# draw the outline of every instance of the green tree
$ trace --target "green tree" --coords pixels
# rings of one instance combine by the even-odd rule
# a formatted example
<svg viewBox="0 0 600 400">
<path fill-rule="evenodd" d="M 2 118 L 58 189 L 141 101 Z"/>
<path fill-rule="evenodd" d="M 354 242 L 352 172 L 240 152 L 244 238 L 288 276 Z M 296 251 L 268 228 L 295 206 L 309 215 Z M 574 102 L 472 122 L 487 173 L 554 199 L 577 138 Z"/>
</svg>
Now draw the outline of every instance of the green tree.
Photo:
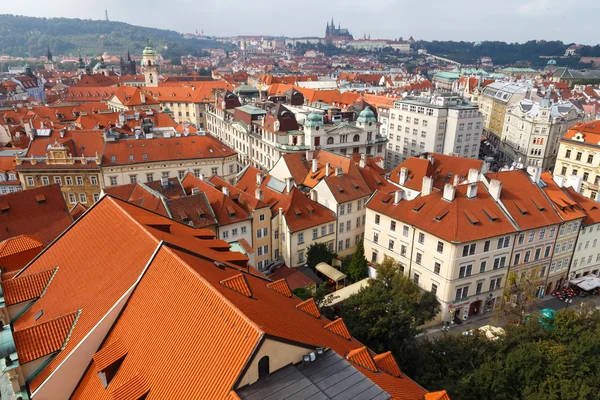
<svg viewBox="0 0 600 400">
<path fill-rule="evenodd" d="M 314 269 L 319 263 L 324 262 L 330 264 L 336 255 L 335 253 L 331 252 L 326 244 L 317 242 L 309 246 L 307 252 L 307 264 L 310 268 Z"/>
<path fill-rule="evenodd" d="M 364 252 L 364 246 L 361 240 L 357 245 L 348 269 L 348 273 L 350 278 L 353 282 L 357 282 L 367 277 L 368 277 L 368 263 L 365 257 Z"/>
<path fill-rule="evenodd" d="M 509 322 L 519 324 L 523 322 L 523 318 L 532 311 L 534 302 L 536 301 L 535 292 L 535 283 L 539 278 L 539 268 L 535 267 L 526 272 L 524 276 L 518 276 L 515 272 L 508 275 L 503 298 L 503 306 L 500 312 L 507 318 Z"/>
</svg>

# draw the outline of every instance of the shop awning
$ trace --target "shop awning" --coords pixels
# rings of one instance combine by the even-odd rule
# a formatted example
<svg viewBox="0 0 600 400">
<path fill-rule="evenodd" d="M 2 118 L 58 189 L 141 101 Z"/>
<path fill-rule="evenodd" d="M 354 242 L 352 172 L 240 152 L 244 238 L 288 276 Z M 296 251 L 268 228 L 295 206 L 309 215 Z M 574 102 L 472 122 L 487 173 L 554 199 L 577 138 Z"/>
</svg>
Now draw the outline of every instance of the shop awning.
<svg viewBox="0 0 600 400">
<path fill-rule="evenodd" d="M 320 263 L 316 265 L 316 270 L 320 272 L 327 277 L 335 282 L 341 281 L 342 280 L 346 278 L 346 275 L 341 272 L 330 265 L 324 262 Z"/>
<path fill-rule="evenodd" d="M 593 275 L 588 275 L 583 277 L 574 279 L 571 280 L 571 284 L 574 284 L 580 288 L 586 291 L 589 291 L 597 288 L 600 287 L 600 278 L 597 277 Z"/>
</svg>

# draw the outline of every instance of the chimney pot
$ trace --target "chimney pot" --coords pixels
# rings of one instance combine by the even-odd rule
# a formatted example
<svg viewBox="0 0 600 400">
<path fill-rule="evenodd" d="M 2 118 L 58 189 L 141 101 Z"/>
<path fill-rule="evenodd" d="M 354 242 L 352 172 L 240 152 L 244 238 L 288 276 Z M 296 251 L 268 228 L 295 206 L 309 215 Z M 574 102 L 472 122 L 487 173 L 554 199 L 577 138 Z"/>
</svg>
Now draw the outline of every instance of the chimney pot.
<svg viewBox="0 0 600 400">
<path fill-rule="evenodd" d="M 263 178 L 262 173 L 258 172 L 256 175 L 256 183 L 257 185 L 261 185 L 262 184 L 262 180 Z"/>
<path fill-rule="evenodd" d="M 331 166 L 329 162 L 327 163 L 326 164 L 326 176 L 329 176 L 331 171 Z"/>
<path fill-rule="evenodd" d="M 431 194 L 433 189 L 433 178 L 428 176 L 424 176 L 422 182 L 421 196 L 425 196 Z"/>
<path fill-rule="evenodd" d="M 294 185 L 293 178 L 289 177 L 288 176 L 285 180 L 286 183 L 287 193 L 290 193 L 293 188 Z"/>
<path fill-rule="evenodd" d="M 192 189 L 191 193 L 192 195 L 196 195 L 200 194 L 200 189 L 195 187 L 193 188 Z"/>
<path fill-rule="evenodd" d="M 360 160 L 359 164 L 360 168 L 365 168 L 366 164 L 366 158 L 365 154 L 361 154 L 360 159 Z"/>
<path fill-rule="evenodd" d="M 317 160 L 318 159 L 312 159 L 312 173 L 318 172 L 317 171 L 318 167 Z"/>
<path fill-rule="evenodd" d="M 479 172 L 477 169 L 471 168 L 473 169 L 469 169 L 468 176 L 468 181 L 469 183 L 473 183 L 479 181 Z"/>
<path fill-rule="evenodd" d="M 478 184 L 476 183 L 471 183 L 468 185 L 467 192 L 467 198 L 471 199 L 476 197 L 477 196 Z"/>
<path fill-rule="evenodd" d="M 495 201 L 499 201 L 499 200 L 501 193 L 502 186 L 502 182 L 498 180 L 492 179 L 490 182 L 488 190 L 491 196 Z"/>
<path fill-rule="evenodd" d="M 315 202 L 317 202 L 317 191 L 313 189 L 311 189 L 310 192 L 310 199 Z"/>
<path fill-rule="evenodd" d="M 399 175 L 399 183 L 400 185 L 404 185 L 406 183 L 408 176 L 408 168 L 404 167 L 403 166 L 400 170 Z"/>
</svg>

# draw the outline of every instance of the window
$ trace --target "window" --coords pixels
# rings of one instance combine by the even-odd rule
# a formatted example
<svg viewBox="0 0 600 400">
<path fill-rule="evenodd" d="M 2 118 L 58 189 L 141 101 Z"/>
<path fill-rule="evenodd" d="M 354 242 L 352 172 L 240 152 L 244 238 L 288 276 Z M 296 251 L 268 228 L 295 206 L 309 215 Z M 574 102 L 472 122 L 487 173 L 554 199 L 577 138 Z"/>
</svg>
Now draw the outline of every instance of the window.
<svg viewBox="0 0 600 400">
<path fill-rule="evenodd" d="M 346 231 L 348 231 L 348 233 L 351 229 L 351 222 L 349 219 L 346 223 Z"/>
<path fill-rule="evenodd" d="M 377 261 L 377 255 L 378 255 L 376 251 L 374 251 L 372 252 L 371 261 L 374 263 L 378 262 Z"/>
<path fill-rule="evenodd" d="M 338 243 L 337 249 L 338 251 L 342 251 L 343 249 L 343 242 L 344 244 L 343 240 L 339 240 Z"/>
<path fill-rule="evenodd" d="M 394 239 L 389 239 L 388 248 L 389 250 L 393 250 L 394 248 Z"/>
<path fill-rule="evenodd" d="M 484 242 L 484 252 L 485 252 L 489 251 L 490 245 L 490 240 L 488 240 Z"/>
<path fill-rule="evenodd" d="M 263 238 L 262 237 L 262 229 L 257 229 L 256 234 L 257 239 Z"/>
<path fill-rule="evenodd" d="M 403 227 L 403 236 L 408 237 L 409 231 L 409 227 L 405 225 Z M 599 226 L 600 228 L 600 225 Z"/>
<path fill-rule="evenodd" d="M 238 234 L 238 228 L 233 228 L 232 231 L 232 237 L 236 237 Z"/>
<path fill-rule="evenodd" d="M 509 247 L 510 243 L 510 236 L 505 236 L 507 237 L 500 238 L 498 241 L 498 249 L 502 248 L 506 248 Z"/>
<path fill-rule="evenodd" d="M 80 193 L 79 195 L 79 199 L 81 203 L 87 203 L 87 197 L 85 193 Z"/>
<path fill-rule="evenodd" d="M 374 243 L 378 243 L 379 238 L 379 234 L 378 232 L 374 232 L 373 237 L 373 239 Z"/>
<path fill-rule="evenodd" d="M 153 180 L 153 173 L 146 173 L 146 182 L 152 182 Z"/>
<path fill-rule="evenodd" d="M 582 157 L 582 152 L 577 152 L 576 155 L 576 161 L 580 161 Z"/>
<path fill-rule="evenodd" d="M 419 281 L 419 279 L 420 275 L 418 273 L 414 273 L 413 278 L 413 282 L 418 285 Z"/>
<path fill-rule="evenodd" d="M 506 260 L 506 256 L 503 256 L 495 258 L 494 263 L 493 269 L 503 268 L 505 265 Z"/>
<path fill-rule="evenodd" d="M 381 215 L 377 214 L 375 216 L 375 224 L 379 225 L 380 223 L 380 216 Z M 343 208 L 339 209 L 342 210 L 343 210 Z"/>
<path fill-rule="evenodd" d="M 97 186 L 98 184 L 98 180 L 96 176 L 92 176 L 91 175 L 90 180 L 91 185 Z"/>
<path fill-rule="evenodd" d="M 545 249 L 544 256 L 544 258 L 546 258 L 550 256 L 551 246 L 547 246 Z"/>
<path fill-rule="evenodd" d="M 241 228 L 241 234 L 246 234 L 247 230 L 247 227 L 243 226 Z M 263 236 L 266 236 L 266 234 L 264 230 L 263 232 Z M 265 230 L 268 228 L 264 228 Z"/>
<path fill-rule="evenodd" d="M 458 288 L 456 292 L 456 296 L 455 300 L 459 300 L 464 299 L 468 297 L 468 287 L 463 287 L 465 288 Z"/>
<path fill-rule="evenodd" d="M 321 236 L 325 236 L 327 233 L 327 228 L 326 226 L 322 226 L 321 229 Z"/>
<path fill-rule="evenodd" d="M 530 261 L 530 256 L 531 252 L 530 251 L 526 251 L 524 257 L 524 262 L 526 263 Z"/>
<path fill-rule="evenodd" d="M 318 229 L 316 228 L 314 228 L 312 232 L 312 235 L 313 239 L 317 239 L 318 237 Z"/>
<path fill-rule="evenodd" d="M 83 177 L 81 176 L 77 176 L 76 178 L 76 182 L 78 186 L 83 186 L 84 182 L 83 184 Z"/>
<path fill-rule="evenodd" d="M 65 179 L 66 185 L 71 186 L 73 184 L 72 177 L 69 176 L 65 177 Z"/>
<path fill-rule="evenodd" d="M 476 293 L 477 295 L 481 293 L 482 289 L 483 282 L 478 282 L 476 286 Z"/>
<path fill-rule="evenodd" d="M 334 225 L 332 222 L 329 226 L 329 234 L 332 234 L 334 231 Z"/>
<path fill-rule="evenodd" d="M 273 233 L 274 239 L 278 239 L 279 237 L 279 230 L 277 229 L 276 231 L 275 229 Z"/>
<path fill-rule="evenodd" d="M 298 252 L 298 263 L 304 263 L 304 250 L 302 250 Z"/>
<path fill-rule="evenodd" d="M 416 254 L 416 258 L 415 262 L 420 265 L 422 261 L 422 253 L 417 252 Z"/>
<path fill-rule="evenodd" d="M 431 289 L 431 293 L 435 295 L 437 294 L 437 288 L 438 288 L 437 284 L 432 283 Z"/>
<path fill-rule="evenodd" d="M 463 248 L 462 256 L 465 257 L 469 255 L 473 255 L 475 254 L 476 244 L 474 243 L 470 245 L 464 245 Z"/>
<path fill-rule="evenodd" d="M 110 180 L 110 185 L 113 185 L 111 186 L 117 185 L 117 177 L 115 176 L 113 176 L 109 178 Z"/>
<path fill-rule="evenodd" d="M 566 158 L 570 158 L 571 154 L 571 150 L 566 150 L 565 157 Z"/>
<path fill-rule="evenodd" d="M 62 185 L 62 180 L 60 176 L 55 176 L 54 178 L 54 182 L 60 184 L 58 185 Z"/>
<path fill-rule="evenodd" d="M 437 252 L 439 253 L 443 253 L 444 245 L 444 243 L 440 241 L 438 241 L 437 246 Z"/>
<path fill-rule="evenodd" d="M 540 258 L 541 254 L 541 248 L 539 248 L 535 250 L 534 257 L 534 261 L 536 261 Z"/>
<path fill-rule="evenodd" d="M 407 251 L 407 247 L 405 245 L 401 245 L 401 256 L 406 256 Z"/>
<path fill-rule="evenodd" d="M 440 274 L 441 266 L 442 265 L 438 262 L 435 262 L 434 265 L 434 273 L 438 275 Z"/>
<path fill-rule="evenodd" d="M 472 266 L 470 263 L 469 265 L 461 266 L 459 270 L 459 278 L 462 278 L 470 276 L 472 273 Z"/>
<path fill-rule="evenodd" d="M 342 222 L 340 222 L 338 227 L 338 231 L 341 233 L 345 232 L 344 231 L 344 223 Z"/>
<path fill-rule="evenodd" d="M 47 176 L 43 176 L 42 178 L 41 176 L 42 184 L 43 185 L 45 185 L 43 186 L 49 185 L 49 178 Z"/>
<path fill-rule="evenodd" d="M 480 268 L 479 272 L 482 273 L 484 273 L 486 270 L 486 264 L 487 262 L 485 261 L 481 261 Z"/>
<path fill-rule="evenodd" d="M 218 169 L 217 167 L 213 167 L 212 169 L 211 167 L 211 174 L 213 175 L 217 175 L 218 173 Z"/>
<path fill-rule="evenodd" d="M 424 233 L 419 233 L 418 239 L 418 243 L 420 244 L 424 244 Z"/>
<path fill-rule="evenodd" d="M 540 229 L 539 234 L 539 240 L 543 240 L 545 235 L 546 230 L 547 229 L 544 228 Z"/>
<path fill-rule="evenodd" d="M 94 202 L 97 202 L 98 201 L 100 197 L 99 193 L 94 193 L 93 196 Z"/>
<path fill-rule="evenodd" d="M 517 265 L 520 263 L 521 253 L 516 253 L 518 254 L 515 254 L 514 264 Z"/>
<path fill-rule="evenodd" d="M 298 240 L 297 244 L 303 244 L 304 242 L 304 240 L 303 233 L 299 233 L 298 236 Z"/>
<path fill-rule="evenodd" d="M 347 250 L 350 246 L 350 238 L 347 238 L 345 241 L 345 247 Z"/>
<path fill-rule="evenodd" d="M 395 231 L 396 229 L 396 223 L 395 221 L 391 221 L 390 224 L 390 229 L 391 231 Z"/>
<path fill-rule="evenodd" d="M 76 195 L 73 193 L 69 193 L 69 201 L 71 204 L 75 204 L 77 201 Z"/>
<path fill-rule="evenodd" d="M 135 175 L 131 175 L 129 176 L 130 180 L 130 183 L 133 184 L 137 183 L 137 176 Z"/>
<path fill-rule="evenodd" d="M 553 238 L 556 231 L 556 227 L 553 226 L 550 230 L 549 238 Z"/>
</svg>

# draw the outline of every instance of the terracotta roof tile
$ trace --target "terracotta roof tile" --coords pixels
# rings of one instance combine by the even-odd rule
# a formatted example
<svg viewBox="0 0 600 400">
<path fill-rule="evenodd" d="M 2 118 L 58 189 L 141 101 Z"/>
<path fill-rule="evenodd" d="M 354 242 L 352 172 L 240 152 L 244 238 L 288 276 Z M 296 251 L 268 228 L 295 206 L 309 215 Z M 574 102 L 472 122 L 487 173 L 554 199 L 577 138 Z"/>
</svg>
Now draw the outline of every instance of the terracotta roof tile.
<svg viewBox="0 0 600 400">
<path fill-rule="evenodd" d="M 29 235 L 21 235 L 6 239 L 0 243 L 0 258 L 12 255 L 33 249 L 38 249 L 43 246 L 39 235 L 35 234 Z"/>
<path fill-rule="evenodd" d="M 82 204 L 78 202 L 69 210 L 69 211 L 71 215 L 74 220 L 78 219 L 81 215 L 87 211 L 87 207 Z"/>
<path fill-rule="evenodd" d="M 350 340 L 351 336 L 342 318 L 338 318 L 324 326 L 324 328 L 346 339 Z"/>
<path fill-rule="evenodd" d="M 60 350 L 64 347 L 68 340 L 71 332 L 79 315 L 79 311 L 71 313 L 24 329 L 14 331 L 14 337 L 15 343 L 19 357 L 19 363 L 24 364 Z"/>
<path fill-rule="evenodd" d="M 316 305 L 313 298 L 304 301 L 296 305 L 295 308 L 296 308 L 314 317 L 319 318 L 321 316 L 317 306 Z"/>
<path fill-rule="evenodd" d="M 346 358 L 350 361 L 363 367 L 373 372 L 377 372 L 378 369 L 367 347 L 363 346 L 363 347 L 358 348 L 351 351 L 347 354 Z"/>
<path fill-rule="evenodd" d="M 428 393 L 427 392 L 424 396 L 424 400 L 451 400 L 446 391 L 447 390 L 442 390 L 444 391 L 440 391 Z"/>
<path fill-rule="evenodd" d="M 103 347 L 98 352 L 94 354 L 93 358 L 97 371 L 102 371 L 115 362 L 121 359 L 126 356 L 127 350 L 121 340 L 117 338 L 117 339 Z"/>
<path fill-rule="evenodd" d="M 270 283 L 266 285 L 268 287 L 285 296 L 286 297 L 292 297 L 292 294 L 289 286 L 286 279 L 284 278 L 283 278 L 276 281 Z"/>
<path fill-rule="evenodd" d="M 570 187 L 563 190 L 568 194 L 568 196 L 574 200 L 585 213 L 586 217 L 583 222 L 584 225 L 589 225 L 597 223 L 600 223 L 600 204 L 596 201 L 590 199 L 576 192 L 573 188 Z"/>
<path fill-rule="evenodd" d="M 586 214 L 581 209 L 577 202 L 570 197 L 553 179 L 551 174 L 548 172 L 543 172 L 541 175 L 541 179 L 545 185 L 543 190 L 552 202 L 556 211 L 564 221 L 569 221 L 581 218 L 585 218 Z"/>
<path fill-rule="evenodd" d="M 7 305 L 13 305 L 40 297 L 45 290 L 46 290 L 58 268 L 54 268 L 50 269 L 44 270 L 33 274 L 15 278 L 4 281 L 1 284 L 4 295 L 4 299 Z"/>
<path fill-rule="evenodd" d="M 142 398 L 150 391 L 150 387 L 148 383 L 141 373 L 139 373 L 130 379 L 117 388 L 111 391 L 112 400 L 138 400 Z"/>
<path fill-rule="evenodd" d="M 374 360 L 377 366 L 380 369 L 396 377 L 401 377 L 401 372 L 390 350 L 388 352 L 377 355 L 373 357 Z"/>
<path fill-rule="evenodd" d="M 310 199 L 295 186 L 290 193 L 285 193 L 279 202 L 278 207 L 282 209 L 287 225 L 291 232 L 295 232 L 307 229 L 316 226 L 335 221 L 335 217 L 332 211 L 320 204 Z"/>
<path fill-rule="evenodd" d="M 239 274 L 231 277 L 221 281 L 219 283 L 243 295 L 248 297 L 252 297 L 252 291 L 246 279 L 245 275 Z"/>
</svg>

